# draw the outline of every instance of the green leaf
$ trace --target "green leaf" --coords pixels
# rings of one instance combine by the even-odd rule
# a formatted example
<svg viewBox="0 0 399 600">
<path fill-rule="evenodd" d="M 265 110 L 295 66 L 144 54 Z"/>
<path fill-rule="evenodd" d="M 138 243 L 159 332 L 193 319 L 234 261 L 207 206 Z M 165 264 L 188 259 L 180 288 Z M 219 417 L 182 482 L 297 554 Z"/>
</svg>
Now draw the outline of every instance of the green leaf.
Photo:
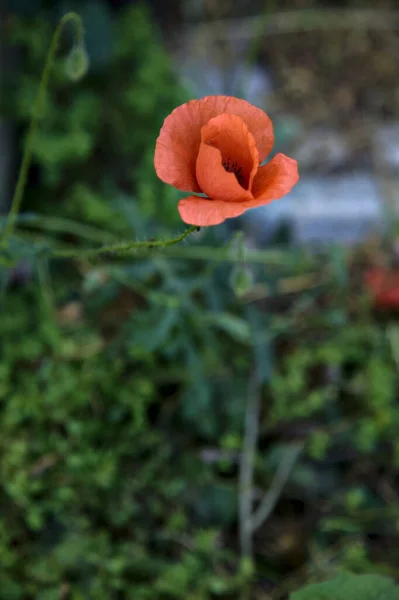
<svg viewBox="0 0 399 600">
<path fill-rule="evenodd" d="M 242 343 L 249 343 L 251 339 L 249 323 L 242 319 L 226 312 L 224 313 L 206 315 L 204 321 L 217 327 L 225 331 L 232 338 Z"/>
<path fill-rule="evenodd" d="M 290 595 L 290 600 L 399 600 L 399 588 L 391 579 L 376 575 L 358 575 L 342 572 L 334 579 L 330 581 L 322 583 L 309 585 L 302 589 Z"/>
<path fill-rule="evenodd" d="M 166 343 L 172 329 L 176 323 L 179 315 L 175 308 L 166 309 L 160 315 L 160 310 L 157 306 L 147 311 L 140 311 L 132 315 L 129 327 L 131 333 L 129 337 L 131 344 L 138 346 L 144 349 L 148 352 L 152 352 Z M 151 324 L 157 323 L 155 328 L 151 329 Z"/>
</svg>

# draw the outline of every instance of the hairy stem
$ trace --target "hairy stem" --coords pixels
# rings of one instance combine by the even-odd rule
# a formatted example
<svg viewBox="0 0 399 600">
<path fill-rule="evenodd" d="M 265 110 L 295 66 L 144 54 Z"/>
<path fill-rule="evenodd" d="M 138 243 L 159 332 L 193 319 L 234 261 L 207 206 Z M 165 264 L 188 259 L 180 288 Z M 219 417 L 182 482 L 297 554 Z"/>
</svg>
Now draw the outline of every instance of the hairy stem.
<svg viewBox="0 0 399 600">
<path fill-rule="evenodd" d="M 198 230 L 198 226 L 191 226 L 183 233 L 173 238 L 165 240 L 159 240 L 137 241 L 105 245 L 98 248 L 82 249 L 51 250 L 50 255 L 55 257 L 74 258 L 87 258 L 99 256 L 105 254 L 123 255 L 127 254 L 131 251 L 141 249 L 146 249 L 167 247 L 180 242 L 193 232 Z"/>
</svg>

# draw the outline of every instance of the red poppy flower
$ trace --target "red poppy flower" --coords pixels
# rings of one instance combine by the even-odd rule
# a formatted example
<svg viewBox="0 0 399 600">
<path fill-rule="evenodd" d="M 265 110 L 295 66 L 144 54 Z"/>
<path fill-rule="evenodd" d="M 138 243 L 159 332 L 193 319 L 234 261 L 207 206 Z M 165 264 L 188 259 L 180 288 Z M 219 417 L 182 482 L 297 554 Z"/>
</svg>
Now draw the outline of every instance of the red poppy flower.
<svg viewBox="0 0 399 600">
<path fill-rule="evenodd" d="M 397 309 L 399 308 L 399 272 L 391 269 L 387 269 L 379 267 L 375 267 L 368 270 L 365 274 L 365 284 L 374 301 L 376 308 Z"/>
<path fill-rule="evenodd" d="M 193 100 L 176 108 L 165 120 L 156 143 L 154 163 L 157 174 L 161 180 L 183 191 L 206 194 L 206 198 L 192 195 L 179 202 L 179 210 L 182 220 L 188 224 L 202 226 L 221 224 L 225 219 L 238 216 L 248 209 L 266 204 L 287 194 L 299 179 L 297 162 L 280 153 L 264 166 L 259 166 L 270 153 L 274 142 L 272 121 L 263 111 L 244 100 L 226 96 L 209 96 L 198 100 Z"/>
</svg>

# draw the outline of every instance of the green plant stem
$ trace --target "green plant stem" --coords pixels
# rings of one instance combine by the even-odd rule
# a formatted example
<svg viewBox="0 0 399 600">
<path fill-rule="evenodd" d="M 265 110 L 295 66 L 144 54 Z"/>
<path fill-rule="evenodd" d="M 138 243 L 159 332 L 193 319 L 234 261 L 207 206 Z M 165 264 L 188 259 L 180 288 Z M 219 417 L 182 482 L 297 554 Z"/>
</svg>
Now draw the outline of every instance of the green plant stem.
<svg viewBox="0 0 399 600">
<path fill-rule="evenodd" d="M 243 449 L 240 462 L 239 483 L 239 530 L 241 558 L 252 562 L 253 558 L 253 540 L 252 517 L 253 493 L 254 466 L 256 455 L 256 450 L 258 439 L 259 423 L 260 401 L 260 389 L 257 373 L 253 373 L 250 378 L 248 389 L 248 396 L 245 416 Z"/>
<path fill-rule="evenodd" d="M 1 247 L 5 248 L 12 233 L 15 225 L 15 221 L 20 209 L 27 180 L 28 173 L 32 157 L 33 144 L 35 135 L 39 124 L 40 114 L 48 85 L 50 73 L 62 31 L 65 25 L 69 22 L 74 22 L 75 28 L 76 44 L 82 43 L 83 39 L 83 27 L 81 18 L 76 12 L 69 12 L 62 17 L 55 31 L 47 54 L 38 92 L 33 109 L 33 116 L 29 128 L 20 169 L 6 225 L 1 235 L 0 242 Z"/>
<path fill-rule="evenodd" d="M 288 449 L 279 466 L 270 488 L 265 494 L 256 511 L 252 516 L 250 528 L 252 532 L 255 532 L 268 518 L 274 509 L 284 487 L 303 448 L 303 442 L 293 444 L 289 449 Z"/>
<path fill-rule="evenodd" d="M 206 246 L 178 246 L 177 243 L 186 237 L 192 230 L 186 232 L 169 241 L 169 245 L 162 247 L 166 242 L 161 240 L 154 245 L 154 241 L 138 242 L 122 242 L 97 249 L 77 249 L 70 244 L 61 242 L 56 239 L 30 231 L 25 230 L 21 227 L 13 234 L 13 239 L 24 241 L 38 242 L 42 248 L 46 248 L 46 256 L 60 258 L 87 257 L 87 253 L 91 256 L 108 251 L 112 252 L 112 248 L 124 245 L 124 250 L 119 257 L 137 260 L 145 260 L 150 253 L 152 259 L 160 258 L 178 260 L 191 260 L 205 262 L 212 264 L 223 263 L 240 264 L 240 259 L 232 248 L 225 248 Z M 263 266 L 292 269 L 302 272 L 307 269 L 314 270 L 317 266 L 313 257 L 304 254 L 287 252 L 276 249 L 266 250 L 247 250 L 245 256 L 246 264 L 258 264 Z M 76 230 L 76 222 L 57 218 L 57 222 L 46 221 L 43 229 L 68 233 L 89 239 L 88 233 L 93 241 L 100 241 L 99 234 L 101 230 L 94 229 L 89 233 Z M 4 261 L 6 255 L 0 253 Z M 264 292 L 259 297 L 265 297 Z M 128 245 L 130 250 L 125 250 Z M 28 219 L 26 225 L 30 224 Z"/>
<path fill-rule="evenodd" d="M 139 243 L 144 245 L 137 246 L 133 243 L 128 244 L 130 249 L 126 250 L 127 244 L 123 244 L 126 249 L 122 252 L 123 256 L 145 258 L 147 252 L 151 251 L 152 257 L 158 257 L 168 258 L 218 262 L 239 263 L 240 261 L 236 253 L 230 248 L 225 248 L 198 246 L 189 246 L 181 247 L 169 245 L 162 250 L 162 253 L 156 251 L 152 252 L 151 248 L 162 246 L 164 242 L 156 244 L 152 242 Z M 297 267 L 302 269 L 307 268 L 314 267 L 314 262 L 308 257 L 294 256 L 291 254 L 276 250 L 248 250 L 245 257 L 247 263 L 275 266 Z M 70 257 L 74 255 L 76 249 L 61 249 L 59 250 L 50 250 L 51 254 L 58 257 Z M 94 255 L 99 252 L 95 250 L 83 251 L 76 250 L 76 255 L 79 253 L 88 256 L 84 253 L 89 251 L 89 255 Z M 180 235 L 176 242 L 181 241 Z"/>
<path fill-rule="evenodd" d="M 197 230 L 197 226 L 191 226 L 183 233 L 175 237 L 168 240 L 155 240 L 128 242 L 106 245 L 98 248 L 88 249 L 80 249 L 52 250 L 49 254 L 55 257 L 74 258 L 87 258 L 99 256 L 104 254 L 123 255 L 127 254 L 132 251 L 142 249 L 161 248 L 170 246 L 178 243 L 183 240 L 189 235 Z"/>
</svg>

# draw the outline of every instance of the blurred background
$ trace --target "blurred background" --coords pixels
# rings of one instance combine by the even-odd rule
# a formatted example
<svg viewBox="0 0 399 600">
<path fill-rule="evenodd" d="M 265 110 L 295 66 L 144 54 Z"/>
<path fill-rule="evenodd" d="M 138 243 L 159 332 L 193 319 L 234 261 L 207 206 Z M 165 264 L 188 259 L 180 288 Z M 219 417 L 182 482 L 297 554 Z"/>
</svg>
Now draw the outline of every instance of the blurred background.
<svg viewBox="0 0 399 600">
<path fill-rule="evenodd" d="M 82 16 L 90 68 L 83 80 L 72 82 L 64 69 L 73 38 L 72 26 L 63 33 L 35 140 L 28 185 L 9 249 L 0 255 L 0 600 L 75 600 L 284 599 L 302 584 L 327 578 L 342 568 L 358 573 L 376 572 L 399 578 L 399 376 L 399 254 L 397 216 L 399 189 L 399 14 L 395 0 L 342 0 L 333 5 L 322 0 L 150 0 L 138 2 L 123 0 L 7 0 L 0 7 L 0 204 L 2 228 L 10 203 L 47 49 L 60 16 L 73 9 Z M 42 251 L 49 247 L 84 248 L 122 240 L 170 237 L 185 230 L 176 209 L 180 193 L 157 180 L 153 165 L 154 144 L 164 118 L 180 103 L 211 93 L 241 96 L 264 109 L 274 120 L 277 151 L 298 159 L 302 179 L 288 197 L 221 226 L 193 234 L 185 243 L 123 259 L 49 260 Z"/>
</svg>

